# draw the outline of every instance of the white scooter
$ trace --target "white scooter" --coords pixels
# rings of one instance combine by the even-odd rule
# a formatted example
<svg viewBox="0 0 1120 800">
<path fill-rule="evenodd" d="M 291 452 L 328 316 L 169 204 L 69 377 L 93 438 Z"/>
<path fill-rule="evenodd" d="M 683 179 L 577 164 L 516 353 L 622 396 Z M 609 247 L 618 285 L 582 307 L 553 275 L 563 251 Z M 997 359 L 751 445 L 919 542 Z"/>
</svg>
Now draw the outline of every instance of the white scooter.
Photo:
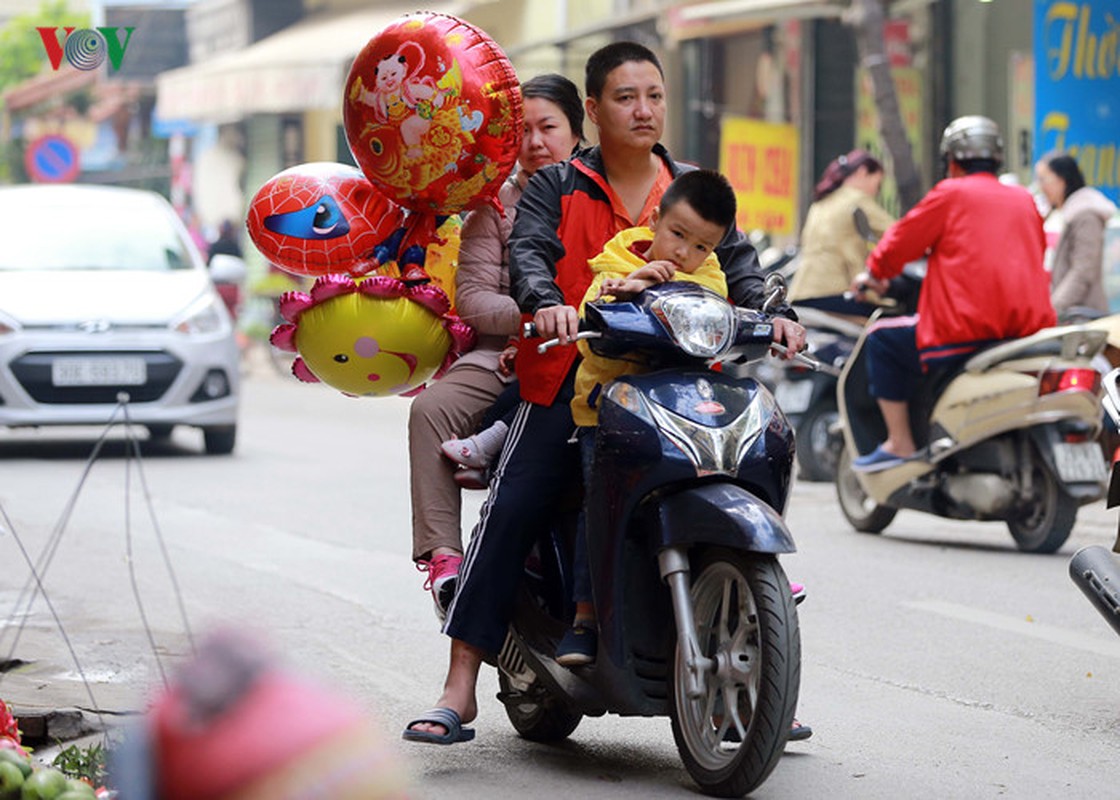
<svg viewBox="0 0 1120 800">
<path fill-rule="evenodd" d="M 1005 521 L 1020 551 L 1054 553 L 1069 537 L 1079 506 L 1103 497 L 1106 466 L 1096 439 L 1100 430 L 1100 374 L 1090 362 L 1105 346 L 1107 333 L 1081 325 L 1045 329 L 1027 337 L 990 347 L 973 356 L 959 371 L 930 381 L 911 404 L 911 424 L 919 450 L 915 457 L 880 472 L 853 472 L 852 460 L 871 451 L 886 437 L 881 415 L 866 386 L 865 331 L 843 370 L 837 390 L 845 443 L 836 480 L 841 509 L 858 532 L 879 533 L 889 525 L 900 508 L 914 509 L 952 519 Z"/>
</svg>

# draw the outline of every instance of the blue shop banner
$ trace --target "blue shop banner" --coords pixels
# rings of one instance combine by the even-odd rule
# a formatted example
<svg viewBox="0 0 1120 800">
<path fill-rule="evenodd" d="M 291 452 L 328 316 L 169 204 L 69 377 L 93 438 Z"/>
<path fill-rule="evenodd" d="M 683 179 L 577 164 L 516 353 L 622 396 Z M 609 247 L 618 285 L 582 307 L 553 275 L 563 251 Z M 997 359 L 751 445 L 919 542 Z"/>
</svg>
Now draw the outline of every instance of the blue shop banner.
<svg viewBox="0 0 1120 800">
<path fill-rule="evenodd" d="M 1034 47 L 1036 70 L 1034 160 L 1053 150 L 1065 150 L 1077 158 L 1087 183 L 1098 188 L 1115 202 L 1120 200 L 1120 34 L 1120 0 L 1035 0 Z"/>
</svg>

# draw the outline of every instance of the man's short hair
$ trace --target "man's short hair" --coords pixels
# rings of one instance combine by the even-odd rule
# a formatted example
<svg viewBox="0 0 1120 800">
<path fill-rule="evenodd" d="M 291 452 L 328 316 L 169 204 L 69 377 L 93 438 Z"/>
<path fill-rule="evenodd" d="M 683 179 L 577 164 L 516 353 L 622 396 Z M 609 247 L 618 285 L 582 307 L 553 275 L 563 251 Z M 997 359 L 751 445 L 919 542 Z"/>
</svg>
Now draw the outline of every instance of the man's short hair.
<svg viewBox="0 0 1120 800">
<path fill-rule="evenodd" d="M 727 179 L 721 173 L 711 170 L 698 169 L 685 172 L 674 179 L 666 189 L 661 198 L 659 209 L 662 215 L 679 202 L 684 201 L 705 221 L 718 225 L 725 230 L 729 229 L 735 224 L 737 204 L 734 190 Z"/>
<path fill-rule="evenodd" d="M 664 72 L 658 57 L 648 47 L 632 41 L 621 41 L 609 44 L 595 51 L 587 60 L 585 70 L 585 95 L 596 99 L 600 98 L 610 72 L 623 64 L 631 62 L 647 62 L 654 65 L 664 80 Z"/>
</svg>

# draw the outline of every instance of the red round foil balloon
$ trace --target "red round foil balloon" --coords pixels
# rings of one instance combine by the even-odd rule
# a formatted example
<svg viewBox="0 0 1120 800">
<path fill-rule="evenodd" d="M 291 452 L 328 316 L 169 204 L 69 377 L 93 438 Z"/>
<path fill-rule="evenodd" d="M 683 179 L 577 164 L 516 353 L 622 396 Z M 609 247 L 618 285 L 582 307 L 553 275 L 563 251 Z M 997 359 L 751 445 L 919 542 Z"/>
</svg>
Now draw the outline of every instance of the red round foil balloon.
<svg viewBox="0 0 1120 800">
<path fill-rule="evenodd" d="M 279 172 L 258 190 L 249 207 L 247 226 L 251 239 L 263 255 L 276 266 L 294 274 L 316 276 L 332 273 L 364 274 L 396 258 L 407 215 L 405 209 L 379 192 L 359 170 L 347 165 L 331 163 L 307 163 Z"/>
<path fill-rule="evenodd" d="M 402 16 L 370 41 L 356 57 L 347 80 L 344 102 L 344 123 L 350 149 L 366 176 L 387 195 L 405 207 L 424 214 L 449 215 L 495 202 L 499 187 L 515 165 L 522 131 L 522 103 L 516 74 L 503 52 L 483 31 L 453 16 L 424 12 Z"/>
</svg>

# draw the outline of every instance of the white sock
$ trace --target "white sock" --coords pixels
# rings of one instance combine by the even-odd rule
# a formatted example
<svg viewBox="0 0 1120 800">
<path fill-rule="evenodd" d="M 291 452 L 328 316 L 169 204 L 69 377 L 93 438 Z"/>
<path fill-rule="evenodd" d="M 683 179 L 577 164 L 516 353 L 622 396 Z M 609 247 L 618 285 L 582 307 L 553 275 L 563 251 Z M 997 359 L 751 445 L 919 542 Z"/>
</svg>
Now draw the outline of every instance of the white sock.
<svg viewBox="0 0 1120 800">
<path fill-rule="evenodd" d="M 476 444 L 479 454 L 483 456 L 488 464 L 500 452 L 508 434 L 508 426 L 504 421 L 500 420 L 489 427 L 471 437 Z"/>
</svg>

